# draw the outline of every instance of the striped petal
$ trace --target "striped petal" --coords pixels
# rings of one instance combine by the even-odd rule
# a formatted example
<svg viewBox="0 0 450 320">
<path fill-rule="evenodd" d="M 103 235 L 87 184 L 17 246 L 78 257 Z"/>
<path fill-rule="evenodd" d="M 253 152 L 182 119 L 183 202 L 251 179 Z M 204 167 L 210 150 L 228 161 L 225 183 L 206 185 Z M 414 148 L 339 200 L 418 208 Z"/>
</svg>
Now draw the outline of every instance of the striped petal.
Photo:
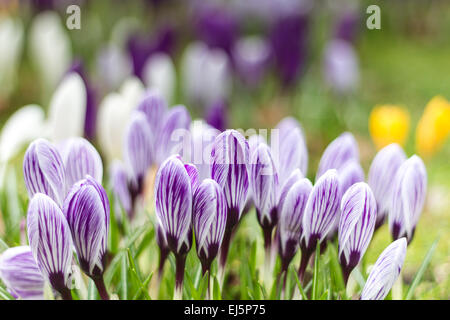
<svg viewBox="0 0 450 320">
<path fill-rule="evenodd" d="M 406 237 L 409 243 L 412 240 L 416 226 L 422 212 L 426 196 L 427 182 L 427 175 L 424 163 L 418 155 L 414 155 L 401 165 L 396 174 L 393 183 L 392 190 L 391 205 L 389 215 L 389 225 L 391 233 L 394 239 L 402 237 Z"/>
<path fill-rule="evenodd" d="M 302 224 L 303 224 L 302 236 L 301 241 L 303 246 L 309 250 L 314 249 L 317 241 L 322 242 L 329 232 L 338 218 L 339 210 L 340 194 L 339 179 L 337 171 L 334 169 L 330 169 L 321 176 L 314 186 L 308 199 L 306 206 Z"/>
<path fill-rule="evenodd" d="M 62 155 L 65 168 L 66 185 L 68 190 L 78 181 L 84 179 L 86 175 L 90 175 L 100 183 L 102 182 L 103 172 L 103 166 L 101 158 L 98 152 L 90 142 L 83 138 L 77 137 L 79 138 L 72 138 L 65 142 L 65 151 Z"/>
<path fill-rule="evenodd" d="M 196 191 L 193 198 L 193 223 L 198 256 L 201 260 L 211 262 L 215 257 L 221 245 L 225 230 L 227 217 L 226 206 L 226 199 L 221 187 L 213 179 L 205 179 L 200 185 Z"/>
<path fill-rule="evenodd" d="M 292 186 L 297 182 L 301 180 L 304 176 L 302 172 L 297 168 L 291 173 L 290 177 L 286 180 L 282 186 L 278 201 L 278 212 L 281 212 L 284 202 L 286 198 L 287 194 Z"/>
<path fill-rule="evenodd" d="M 125 134 L 124 149 L 124 160 L 127 167 L 136 184 L 140 185 L 145 178 L 148 169 L 152 163 L 152 147 L 153 137 L 145 115 L 143 112 L 135 111 L 132 115 Z"/>
<path fill-rule="evenodd" d="M 160 224 L 164 232 L 170 249 L 177 254 L 183 254 L 188 252 L 191 246 L 192 237 L 191 234 L 192 208 L 192 191 L 190 178 L 182 162 L 176 154 L 168 158 L 160 167 L 156 176 L 155 185 L 156 214 Z"/>
<path fill-rule="evenodd" d="M 374 194 L 377 204 L 377 221 L 376 226 L 380 226 L 384 221 L 388 213 L 391 200 L 392 185 L 392 179 L 396 174 L 400 166 L 406 160 L 406 156 L 400 145 L 394 143 L 385 147 L 378 152 L 372 162 L 369 170 L 368 179 L 368 183 Z"/>
<path fill-rule="evenodd" d="M 247 169 L 247 165 L 249 157 L 249 147 L 247 142 L 243 136 L 236 130 L 227 130 L 216 137 L 211 154 L 211 176 L 222 188 L 226 197 L 227 205 L 228 222 L 232 228 L 239 220 L 246 203 L 249 187 L 249 181 Z"/>
<path fill-rule="evenodd" d="M 42 273 L 49 281 L 54 288 L 59 291 L 71 288 L 71 280 L 72 250 L 73 244 L 69 226 L 59 206 L 49 197 L 41 193 L 37 193 L 32 199 L 29 204 L 27 218 L 27 223 L 28 237 L 32 253 Z"/>
<path fill-rule="evenodd" d="M 103 259 L 106 252 L 107 236 L 109 221 L 109 203 L 104 189 L 96 180 L 89 176 L 85 179 L 80 181 L 73 186 L 65 201 L 63 211 L 71 231 L 74 243 L 82 270 L 90 276 L 99 275 L 103 274 Z"/>
<path fill-rule="evenodd" d="M 290 261 L 297 251 L 302 229 L 302 221 L 307 201 L 313 187 L 310 181 L 306 178 L 299 178 L 289 189 L 284 199 L 279 218 L 278 228 L 280 239 L 280 253 L 282 260 L 286 260 Z M 291 176 L 296 178 L 296 176 Z"/>
<path fill-rule="evenodd" d="M 31 300 L 39 300 L 43 299 L 44 293 L 44 278 L 33 256 L 29 246 L 19 246 L 10 248 L 4 251 L 0 257 L 0 278 L 12 295 L 17 298 Z"/>
<path fill-rule="evenodd" d="M 278 219 L 277 214 L 277 203 L 278 198 L 277 194 L 278 190 L 278 174 L 269 147 L 265 144 L 261 143 L 252 154 L 250 159 L 249 181 L 253 196 L 253 201 L 257 211 L 258 220 L 263 228 L 271 228 L 276 224 Z"/>
<path fill-rule="evenodd" d="M 162 120 L 165 116 L 168 110 L 167 103 L 166 101 L 160 93 L 154 90 L 150 90 L 144 97 L 138 105 L 137 109 L 145 114 L 151 130 L 153 132 L 159 132 L 162 127 Z"/>
<path fill-rule="evenodd" d="M 184 165 L 187 172 L 189 176 L 191 183 L 192 192 L 194 193 L 198 186 L 200 182 L 199 181 L 199 173 L 195 165 L 191 164 L 192 163 L 188 163 Z"/>
<path fill-rule="evenodd" d="M 359 162 L 351 160 L 340 169 L 339 174 L 340 188 L 342 194 L 349 189 L 349 187 L 358 182 L 365 181 L 364 172 Z"/>
<path fill-rule="evenodd" d="M 339 224 L 339 254 L 341 263 L 343 267 L 349 274 L 354 267 L 356 267 L 362 258 L 371 240 L 374 230 L 376 218 L 376 202 L 373 193 L 367 184 L 363 182 L 358 182 L 350 187 L 343 195 L 341 203 L 341 214 Z"/>
<path fill-rule="evenodd" d="M 325 150 L 321 158 L 319 163 L 319 167 L 316 176 L 316 180 L 328 170 L 331 169 L 335 169 L 339 171 L 346 163 L 347 161 L 352 160 L 359 161 L 359 151 L 357 143 L 353 135 L 349 132 L 345 132 L 330 143 Z"/>
<path fill-rule="evenodd" d="M 58 205 L 62 206 L 66 192 L 64 165 L 61 157 L 56 148 L 49 142 L 43 139 L 39 139 L 31 143 L 26 152 L 24 157 L 23 168 L 25 183 L 30 199 L 37 193 L 43 193 L 47 195 L 57 202 Z"/>
<path fill-rule="evenodd" d="M 405 238 L 400 238 L 392 243 L 381 253 L 369 275 L 361 295 L 361 300 L 384 300 L 394 284 L 399 275 L 404 262 L 407 246 L 407 242 Z"/>
</svg>

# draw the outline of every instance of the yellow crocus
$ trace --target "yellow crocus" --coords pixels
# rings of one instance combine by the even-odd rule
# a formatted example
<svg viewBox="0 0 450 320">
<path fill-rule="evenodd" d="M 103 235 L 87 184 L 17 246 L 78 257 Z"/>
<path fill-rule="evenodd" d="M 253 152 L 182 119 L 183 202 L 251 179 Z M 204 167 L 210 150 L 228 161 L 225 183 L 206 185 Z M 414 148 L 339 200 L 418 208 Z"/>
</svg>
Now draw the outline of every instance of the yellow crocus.
<svg viewBox="0 0 450 320">
<path fill-rule="evenodd" d="M 442 145 L 450 133 L 450 102 L 441 96 L 436 96 L 430 100 L 426 106 L 423 114 L 418 123 L 416 130 L 416 148 L 418 153 L 425 158 L 429 158 L 440 149 Z"/>
<path fill-rule="evenodd" d="M 372 111 L 369 118 L 369 132 L 377 148 L 380 149 L 392 143 L 397 143 L 403 146 L 409 133 L 410 118 L 409 113 L 406 109 L 395 105 L 382 105 L 380 106 L 376 106 Z"/>
</svg>

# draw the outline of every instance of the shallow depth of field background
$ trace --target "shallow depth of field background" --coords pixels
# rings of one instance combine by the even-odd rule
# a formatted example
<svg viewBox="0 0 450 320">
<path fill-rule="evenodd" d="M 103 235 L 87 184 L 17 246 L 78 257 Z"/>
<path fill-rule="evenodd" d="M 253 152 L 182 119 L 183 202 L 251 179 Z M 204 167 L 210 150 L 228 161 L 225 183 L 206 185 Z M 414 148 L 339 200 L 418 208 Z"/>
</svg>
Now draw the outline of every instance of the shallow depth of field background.
<svg viewBox="0 0 450 320">
<path fill-rule="evenodd" d="M 291 89 L 282 88 L 276 76 L 270 71 L 260 86 L 250 90 L 236 80 L 229 101 L 229 128 L 272 128 L 285 116 L 294 115 L 304 127 L 309 153 L 308 177 L 313 181 L 321 154 L 329 142 L 344 131 L 351 131 L 358 141 L 362 165 L 366 174 L 376 151 L 368 130 L 368 118 L 373 107 L 380 104 L 399 104 L 410 112 L 410 128 L 405 148 L 408 157 L 415 153 L 415 128 L 428 101 L 438 94 L 450 100 L 450 3 L 445 1 L 377 1 L 381 8 L 381 30 L 366 30 L 365 25 L 365 9 L 371 1 L 360 1 L 362 19 L 355 44 L 359 62 L 360 80 L 357 88 L 352 94 L 338 95 L 324 85 L 322 65 L 324 47 L 333 32 L 334 18 L 324 1 L 317 1 L 318 5 L 310 22 L 307 61 L 298 82 Z M 402 275 L 406 283 L 412 279 L 433 242 L 439 237 L 439 242 L 430 265 L 415 293 L 415 299 L 450 299 L 450 140 L 447 140 L 439 151 L 426 161 L 428 176 L 428 191 L 426 204 L 413 241 L 408 249 Z M 95 56 L 98 49 L 108 38 L 115 23 L 125 16 L 138 17 L 143 31 L 153 32 L 155 25 L 161 21 L 173 23 L 177 29 L 177 40 L 173 58 L 178 74 L 175 104 L 186 104 L 194 118 L 200 115 L 197 109 L 183 100 L 182 80 L 179 74 L 180 58 L 185 47 L 194 38 L 190 29 L 191 23 L 180 1 L 168 1 L 159 8 L 157 13 L 141 1 L 85 1 L 82 11 L 82 30 L 67 31 L 72 41 L 73 55 L 82 59 L 92 81 L 96 80 Z M 42 95 L 39 81 L 31 65 L 25 48 L 20 64 L 17 85 L 9 98 L 0 102 L 0 128 L 11 113 L 23 105 L 35 103 L 46 106 L 50 97 Z M 257 250 L 262 262 L 263 249 L 259 226 L 256 222 L 255 214 L 252 210 L 238 230 L 238 238 L 248 237 L 246 241 L 236 241 L 232 244 L 229 264 L 234 271 L 243 264 L 253 241 L 258 241 Z M 9 188 L 19 190 L 18 201 L 11 200 L 15 195 L 4 192 L 2 210 L 15 210 L 25 217 L 27 198 L 21 171 L 23 154 L 16 158 L 17 186 L 11 186 L 12 180 L 8 180 Z M 0 223 L 0 236 L 10 246 L 20 244 L 19 221 L 8 220 L 9 212 L 2 212 Z M 365 257 L 366 264 L 373 263 L 381 252 L 392 240 L 385 224 L 375 235 Z M 148 271 L 156 266 L 157 252 L 154 239 L 149 239 L 148 252 L 142 254 L 141 259 L 153 260 L 148 267 Z M 27 28 L 32 18 L 31 10 L 20 8 L 10 9 L 13 14 L 19 15 Z M 255 32 L 250 20 L 243 33 Z M 64 22 L 67 15 L 61 10 L 61 16 Z M 228 292 L 230 299 L 239 293 Z M 293 262 L 298 266 L 298 254 Z M 240 281 L 231 277 L 227 281 Z M 229 287 L 239 290 L 239 285 Z"/>
</svg>

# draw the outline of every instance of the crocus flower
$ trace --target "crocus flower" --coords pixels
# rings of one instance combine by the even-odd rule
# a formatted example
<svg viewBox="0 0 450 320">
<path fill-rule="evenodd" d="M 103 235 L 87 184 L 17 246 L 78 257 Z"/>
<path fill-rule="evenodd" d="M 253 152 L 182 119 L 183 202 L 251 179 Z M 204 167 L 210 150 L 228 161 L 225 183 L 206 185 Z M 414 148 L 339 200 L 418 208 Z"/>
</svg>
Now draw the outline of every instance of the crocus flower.
<svg viewBox="0 0 450 320">
<path fill-rule="evenodd" d="M 286 117 L 277 125 L 276 130 L 278 130 L 278 136 L 271 135 L 271 146 L 274 153 L 275 161 L 279 170 L 280 181 L 284 182 L 296 168 L 299 168 L 305 176 L 307 172 L 308 160 L 308 154 L 303 129 L 296 119 L 290 117 Z"/>
<path fill-rule="evenodd" d="M 426 106 L 422 116 L 418 123 L 416 130 L 416 147 L 419 154 L 425 157 L 429 158 L 438 151 L 446 140 L 450 133 L 450 102 L 441 96 L 436 96 L 430 100 Z"/>
<path fill-rule="evenodd" d="M 144 96 L 137 107 L 137 110 L 142 111 L 145 115 L 150 127 L 153 132 L 158 132 L 162 129 L 163 125 L 162 120 L 167 112 L 168 108 L 167 101 L 162 94 L 156 90 L 150 90 L 144 94 Z"/>
<path fill-rule="evenodd" d="M 286 272 L 289 264 L 297 251 L 299 246 L 299 242 L 302 231 L 302 221 L 307 201 L 312 189 L 312 184 L 307 178 L 303 178 L 298 168 L 293 174 L 290 179 L 293 183 L 287 182 L 283 188 L 283 192 L 287 191 L 283 197 L 279 218 L 278 228 L 279 240 L 279 252 L 282 263 L 282 272 Z"/>
<path fill-rule="evenodd" d="M 323 174 L 317 181 L 312 189 L 305 208 L 302 223 L 302 233 L 300 241 L 300 245 L 302 252 L 302 256 L 299 271 L 299 278 L 303 279 L 305 270 L 309 260 L 316 247 L 317 244 L 323 242 L 338 218 L 339 210 L 339 204 L 341 197 L 338 173 L 335 169 L 330 169 Z"/>
<path fill-rule="evenodd" d="M 29 197 L 31 198 L 37 193 L 42 193 L 47 195 L 55 201 L 60 206 L 62 206 L 66 193 L 65 171 L 63 161 L 57 149 L 49 142 L 43 139 L 37 139 L 29 146 L 25 154 L 23 164 L 23 171 L 25 182 Z"/>
<path fill-rule="evenodd" d="M 324 70 L 323 70 L 325 81 L 329 87 L 339 94 L 344 94 L 352 92 L 357 88 L 359 79 L 359 65 L 356 53 L 352 45 L 346 41 L 338 39 L 334 39 L 327 44 L 324 54 Z"/>
<path fill-rule="evenodd" d="M 64 299 L 72 299 L 70 291 L 71 286 L 72 258 L 72 250 L 73 244 L 69 226 L 59 206 L 49 196 L 37 192 L 31 200 L 28 207 L 27 222 L 28 237 L 32 254 L 40 269 L 45 278 L 48 279 L 53 288 L 61 294 Z"/>
<path fill-rule="evenodd" d="M 249 180 L 247 168 L 249 157 L 249 148 L 248 143 L 244 137 L 236 130 L 226 130 L 215 138 L 214 144 L 211 153 L 211 177 L 220 185 L 224 192 L 227 203 L 227 224 L 224 239 L 221 249 L 219 265 L 223 268 L 225 265 L 232 233 L 240 218 L 247 200 L 249 188 Z"/>
<path fill-rule="evenodd" d="M 394 240 L 405 236 L 409 243 L 411 242 L 419 219 L 422 212 L 426 196 L 427 182 L 427 175 L 425 166 L 421 158 L 414 154 L 400 166 L 392 182 L 391 201 L 389 215 L 389 227 Z"/>
<path fill-rule="evenodd" d="M 365 181 L 364 172 L 359 162 L 352 160 L 344 165 L 339 172 L 339 177 L 341 193 L 344 194 L 354 183 Z"/>
<path fill-rule="evenodd" d="M 278 219 L 277 204 L 278 206 L 278 190 L 279 186 L 278 175 L 269 147 L 265 144 L 261 143 L 253 152 L 250 157 L 249 174 L 249 182 L 253 197 L 253 202 L 255 206 L 258 220 L 263 230 L 265 246 L 266 250 L 270 250 L 272 241 L 272 233 L 273 229 L 277 223 Z"/>
<path fill-rule="evenodd" d="M 175 298 L 181 298 L 185 262 L 187 254 L 191 247 L 192 241 L 192 191 L 191 180 L 187 172 L 183 163 L 178 155 L 173 155 L 163 162 L 158 171 L 155 181 L 155 189 L 156 215 L 169 248 L 174 253 L 176 260 L 176 275 Z"/>
<path fill-rule="evenodd" d="M 339 221 L 339 258 L 343 269 L 344 281 L 347 283 L 350 273 L 360 262 L 369 244 L 373 234 L 376 220 L 376 200 L 369 186 L 363 182 L 358 182 L 350 187 L 343 195 L 341 203 L 341 215 Z"/>
<path fill-rule="evenodd" d="M 44 295 L 44 278 L 33 256 L 29 246 L 19 246 L 10 248 L 4 251 L 0 257 L 0 278 L 6 286 L 8 291 L 16 298 L 31 300 L 42 300 Z"/>
<path fill-rule="evenodd" d="M 357 143 L 353 135 L 348 132 L 344 132 L 338 137 L 329 144 L 322 155 L 319 164 L 318 170 L 316 176 L 316 180 L 329 169 L 335 169 L 339 171 L 349 160 L 354 160 L 359 162 L 359 151 Z"/>
<path fill-rule="evenodd" d="M 210 105 L 207 108 L 205 112 L 205 119 L 208 124 L 219 131 L 223 131 L 227 129 L 228 123 L 228 105 L 226 101 L 222 99 L 218 99 L 220 100 L 215 101 Z"/>
<path fill-rule="evenodd" d="M 100 77 L 101 84 L 102 84 L 106 91 L 117 90 L 126 78 L 132 74 L 132 64 L 128 57 L 126 52 L 118 45 L 114 43 L 109 43 L 98 52 L 96 62 L 96 67 L 97 73 Z"/>
<path fill-rule="evenodd" d="M 381 106 L 376 106 L 371 112 L 369 119 L 369 131 L 375 146 L 379 149 L 383 148 L 383 147 L 392 143 L 397 143 L 403 146 L 408 136 L 410 117 L 408 111 L 403 107 L 392 105 L 383 105 Z"/>
<path fill-rule="evenodd" d="M 213 179 L 205 179 L 199 186 L 195 192 L 193 199 L 193 224 L 195 236 L 197 252 L 199 258 L 202 264 L 203 272 L 209 271 L 212 262 L 216 256 L 221 245 L 225 230 L 227 217 L 226 199 L 221 187 Z"/>
<path fill-rule="evenodd" d="M 399 275 L 404 262 L 407 246 L 407 242 L 405 238 L 400 238 L 389 245 L 379 256 L 366 282 L 361 295 L 361 300 L 383 300 L 387 295 L 391 289 Z"/>
<path fill-rule="evenodd" d="M 406 160 L 406 156 L 402 148 L 398 144 L 394 143 L 385 147 L 378 152 L 372 162 L 369 170 L 368 179 L 368 183 L 374 194 L 377 204 L 377 214 L 376 229 L 383 224 L 388 214 L 391 200 L 392 190 L 392 180 L 402 163 Z"/>
<path fill-rule="evenodd" d="M 122 217 L 121 213 L 123 209 L 130 218 L 132 216 L 133 208 L 133 200 L 129 190 L 128 181 L 128 174 L 126 168 L 124 164 L 118 160 L 115 160 L 111 165 L 109 170 L 110 174 L 110 182 L 112 191 L 114 195 L 114 210 L 116 217 L 117 221 L 121 221 Z"/>
<path fill-rule="evenodd" d="M 78 182 L 73 186 L 65 200 L 63 210 L 72 234 L 73 241 L 76 249 L 81 268 L 87 275 L 93 279 L 98 289 L 102 299 L 109 299 L 103 281 L 103 274 L 105 266 L 106 248 L 109 223 L 109 202 L 105 191 L 101 185 L 93 178 L 88 175 L 86 178 Z"/>
<path fill-rule="evenodd" d="M 175 87 L 176 76 L 175 67 L 169 55 L 162 53 L 157 53 L 150 56 L 146 62 L 144 66 L 143 73 L 143 81 L 146 86 L 147 87 L 160 93 L 168 102 L 172 101 L 174 95 Z"/>
<path fill-rule="evenodd" d="M 338 39 L 344 40 L 350 43 L 353 43 L 357 35 L 358 31 L 358 27 L 360 27 L 361 20 L 359 15 L 359 11 L 354 9 L 348 9 L 339 15 L 335 28 L 335 32 L 334 37 Z"/>
<path fill-rule="evenodd" d="M 65 177 L 67 189 L 68 190 L 78 181 L 84 179 L 86 175 L 90 175 L 100 183 L 102 182 L 103 172 L 103 165 L 99 153 L 91 143 L 83 138 L 80 137 L 76 138 L 72 138 L 64 142 L 64 151 L 61 153 L 65 169 Z"/>
</svg>

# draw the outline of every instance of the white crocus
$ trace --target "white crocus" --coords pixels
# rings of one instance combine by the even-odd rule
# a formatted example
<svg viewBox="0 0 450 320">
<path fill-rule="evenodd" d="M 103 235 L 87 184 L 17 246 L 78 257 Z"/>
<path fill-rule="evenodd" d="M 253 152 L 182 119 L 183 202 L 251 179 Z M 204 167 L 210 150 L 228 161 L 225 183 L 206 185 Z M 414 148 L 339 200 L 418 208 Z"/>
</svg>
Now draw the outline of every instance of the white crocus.
<svg viewBox="0 0 450 320">
<path fill-rule="evenodd" d="M 143 72 L 143 79 L 145 86 L 151 89 L 158 91 L 166 100 L 169 104 L 172 101 L 175 88 L 176 76 L 175 68 L 173 63 L 169 55 L 162 53 L 156 53 L 148 58 L 145 64 Z"/>
<path fill-rule="evenodd" d="M 20 20 L 18 20 L 6 17 L 0 19 L 0 97 L 7 97 L 14 88 L 16 81 L 18 63 L 21 56 L 23 44 L 23 26 Z"/>
<path fill-rule="evenodd" d="M 114 92 L 107 95 L 100 104 L 97 122 L 97 133 L 101 147 L 108 160 L 118 159 L 122 159 L 122 142 L 125 130 L 131 113 L 137 106 L 144 93 L 144 87 L 140 80 L 134 77 L 129 77 L 124 83 L 118 92 Z"/>
<path fill-rule="evenodd" d="M 42 78 L 45 90 L 49 92 L 54 89 L 66 71 L 69 67 L 72 60 L 71 51 L 71 45 L 70 40 L 60 18 L 57 13 L 48 11 L 40 14 L 35 17 L 31 26 L 29 42 L 29 52 L 32 62 Z"/>
</svg>

